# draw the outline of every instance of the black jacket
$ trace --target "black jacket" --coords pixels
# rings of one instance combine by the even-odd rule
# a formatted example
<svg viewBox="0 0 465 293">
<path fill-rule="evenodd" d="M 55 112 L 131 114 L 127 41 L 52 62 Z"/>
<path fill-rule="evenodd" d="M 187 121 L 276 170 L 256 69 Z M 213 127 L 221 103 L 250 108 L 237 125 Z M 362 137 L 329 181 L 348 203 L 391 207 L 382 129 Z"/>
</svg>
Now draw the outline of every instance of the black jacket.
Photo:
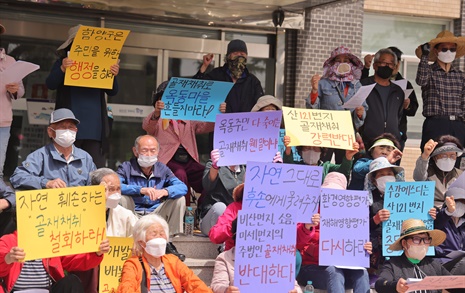
<svg viewBox="0 0 465 293">
<path fill-rule="evenodd" d="M 225 101 L 227 104 L 226 113 L 243 112 L 250 112 L 253 107 L 259 98 L 264 95 L 263 89 L 260 82 L 256 76 L 250 73 L 246 67 L 243 77 L 237 80 L 228 95 Z M 227 64 L 225 64 L 221 67 L 218 67 L 207 73 L 202 73 L 198 72 L 193 78 L 198 79 L 211 80 L 227 82 L 233 82 L 230 76 Z"/>
<path fill-rule="evenodd" d="M 398 86 L 396 84 L 390 83 L 390 87 L 389 96 L 387 104 L 388 109 L 385 111 L 381 97 L 376 87 L 371 91 L 366 100 L 369 107 L 364 124 L 360 130 L 363 140 L 367 144 L 371 144 L 374 138 L 386 132 L 393 134 L 400 142 L 401 136 L 400 123 L 403 111 L 404 93 L 402 89 Z M 361 84 L 365 86 L 375 83 L 374 76 L 361 80 Z"/>
</svg>

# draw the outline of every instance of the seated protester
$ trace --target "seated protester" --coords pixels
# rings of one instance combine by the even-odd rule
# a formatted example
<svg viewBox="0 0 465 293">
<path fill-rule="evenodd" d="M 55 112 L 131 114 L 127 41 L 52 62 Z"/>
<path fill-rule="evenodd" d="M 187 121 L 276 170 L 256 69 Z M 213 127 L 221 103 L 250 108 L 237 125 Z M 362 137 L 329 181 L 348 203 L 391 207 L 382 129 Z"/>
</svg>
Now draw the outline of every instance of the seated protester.
<svg viewBox="0 0 465 293">
<path fill-rule="evenodd" d="M 289 136 L 284 136 L 284 142 L 285 150 L 283 156 L 283 162 L 285 163 L 304 164 L 314 166 L 323 166 L 323 172 L 322 181 L 328 173 L 333 172 L 337 172 L 341 173 L 345 175 L 348 180 L 352 167 L 352 162 L 354 155 L 358 153 L 359 149 L 359 145 L 357 142 L 353 142 L 353 150 L 346 150 L 341 164 L 333 164 L 329 161 L 323 162 L 322 159 L 324 156 L 325 149 L 320 147 L 312 146 L 299 146 L 296 148 L 298 153 L 302 159 L 301 161 L 294 161 L 292 148 L 288 145 L 292 142 Z"/>
<path fill-rule="evenodd" d="M 435 247 L 435 256 L 443 265 L 447 269 L 454 275 L 465 275 L 465 259 L 463 255 L 454 258 L 448 257 L 448 254 L 455 251 L 462 251 L 465 244 L 465 183 L 462 187 L 453 187 L 448 189 L 446 193 L 445 203 L 438 213 L 434 225 L 434 227 L 446 233 L 446 238 L 443 243 Z"/>
<path fill-rule="evenodd" d="M 121 281 L 116 292 L 122 293 L 135 292 L 133 293 L 150 292 L 179 292 L 196 293 L 211 292 L 211 289 L 182 262 L 176 256 L 169 254 L 165 254 L 165 251 L 170 233 L 167 222 L 161 217 L 155 214 L 150 214 L 139 219 L 136 223 L 133 230 L 134 245 L 133 250 L 133 256 L 125 261 L 122 271 L 121 277 Z"/>
<path fill-rule="evenodd" d="M 213 293 L 241 293 L 238 287 L 234 286 L 235 259 L 235 247 L 231 247 L 233 248 L 219 254 L 216 258 L 211 286 Z M 237 219 L 234 219 L 231 228 L 230 232 L 232 236 L 233 243 L 235 244 L 237 225 Z M 290 290 L 289 293 L 303 293 L 300 287 L 296 281 L 294 289 Z"/>
<path fill-rule="evenodd" d="M 378 293 L 389 293 L 406 292 L 408 289 L 407 278 L 413 278 L 422 279 L 428 276 L 446 276 L 451 274 L 442 265 L 431 257 L 426 256 L 429 246 L 436 246 L 441 244 L 446 238 L 446 234 L 442 231 L 436 229 L 432 230 L 427 229 L 423 221 L 416 219 L 403 220 L 400 237 L 394 243 L 390 245 L 389 249 L 395 251 L 403 250 L 403 254 L 399 256 L 390 257 L 381 268 L 379 277 L 375 284 L 375 288 Z M 439 293 L 444 292 L 441 290 L 428 290 L 427 293 Z M 464 292 L 463 289 L 449 289 L 450 292 Z"/>
<path fill-rule="evenodd" d="M 333 266 L 319 266 L 319 230 L 320 214 L 313 214 L 311 223 L 299 223 L 297 226 L 297 243 L 296 247 L 302 256 L 302 265 L 297 280 L 300 285 L 305 286 L 310 279 L 314 287 L 320 289 L 335 293 L 344 292 L 346 288 L 353 288 L 353 293 L 367 293 L 370 289 L 368 275 L 366 269 L 343 269 Z M 345 190 L 347 186 L 347 179 L 343 174 L 336 172 L 332 172 L 327 174 L 321 187 L 326 188 Z M 371 242 L 364 243 L 364 249 L 371 254 Z"/>
<path fill-rule="evenodd" d="M 108 239 L 102 241 L 99 247 L 99 251 L 95 252 L 33 260 L 24 261 L 27 252 L 23 249 L 17 246 L 17 230 L 14 233 L 5 235 L 0 238 L 0 278 L 2 279 L 3 287 L 6 292 L 19 292 L 32 290 L 37 293 L 44 292 L 81 293 L 85 292 L 82 284 L 78 277 L 70 273 L 65 274 L 65 271 L 71 271 L 76 270 L 83 271 L 91 269 L 98 266 L 103 259 L 103 255 L 109 251 L 110 247 Z"/>
<path fill-rule="evenodd" d="M 435 206 L 439 208 L 443 205 L 445 198 L 445 193 L 447 189 L 460 175 L 463 171 L 454 167 L 456 159 L 463 154 L 463 147 L 458 139 L 450 135 L 442 135 L 437 141 L 430 140 L 425 144 L 423 152 L 417 160 L 413 175 L 413 179 L 416 181 L 435 181 L 435 199 L 434 197 Z"/>
<path fill-rule="evenodd" d="M 211 150 L 211 158 L 206 164 L 203 180 L 204 193 L 199 201 L 200 205 L 199 209 L 200 213 L 200 230 L 205 235 L 209 235 L 210 229 L 217 223 L 218 219 L 224 212 L 227 206 L 233 202 L 232 194 L 235 187 L 244 182 L 246 166 L 242 165 L 224 166 L 218 167 L 217 164 L 220 158 L 220 154 L 218 149 Z M 273 159 L 273 163 L 282 162 L 281 154 L 278 151 Z"/>
<path fill-rule="evenodd" d="M 53 188 L 63 188 L 73 186 L 85 186 L 90 184 L 89 173 L 96 168 L 91 156 L 83 150 L 74 146 L 75 138 L 78 130 L 77 126 L 80 122 L 69 109 L 62 108 L 52 112 L 50 118 L 50 124 L 47 130 L 48 136 L 52 139 L 51 143 L 29 154 L 23 162 L 21 166 L 17 167 L 10 179 L 13 188 L 23 190 Z"/>
<path fill-rule="evenodd" d="M 367 157 L 358 159 L 354 164 L 353 167 L 351 179 L 348 189 L 351 190 L 363 190 L 364 186 L 365 177 L 369 170 L 370 163 L 375 159 L 379 157 L 386 157 L 391 164 L 395 164 L 402 157 L 402 153 L 400 150 L 400 145 L 398 141 L 392 134 L 388 133 L 384 133 L 373 140 L 375 141 L 368 150 Z"/>
<path fill-rule="evenodd" d="M 133 227 L 138 218 L 133 212 L 119 205 L 119 202 L 121 198 L 121 186 L 118 174 L 114 171 L 108 168 L 100 168 L 90 173 L 91 185 L 104 185 L 106 193 L 106 235 L 113 237 L 131 237 Z"/>
<path fill-rule="evenodd" d="M 13 215 L 16 210 L 16 199 L 15 192 L 8 186 L 7 186 L 3 180 L 0 180 L 0 237 L 6 234 L 13 233 L 16 229 L 16 225 L 13 220 Z"/>
<path fill-rule="evenodd" d="M 169 81 L 166 81 L 160 84 L 154 97 L 154 111 L 147 116 L 144 120 L 142 126 L 147 133 L 159 139 L 160 149 L 158 157 L 160 162 L 168 166 L 172 171 L 176 177 L 189 187 L 191 187 L 198 193 L 203 192 L 202 181 L 203 172 L 205 168 L 199 161 L 199 156 L 197 147 L 196 134 L 211 133 L 214 129 L 214 122 L 191 121 L 187 120 L 160 119 L 161 111 L 166 107 L 161 98 Z M 224 113 L 226 109 L 226 104 L 222 103 L 219 110 Z M 190 206 L 190 191 L 186 195 L 186 203 Z"/>
</svg>

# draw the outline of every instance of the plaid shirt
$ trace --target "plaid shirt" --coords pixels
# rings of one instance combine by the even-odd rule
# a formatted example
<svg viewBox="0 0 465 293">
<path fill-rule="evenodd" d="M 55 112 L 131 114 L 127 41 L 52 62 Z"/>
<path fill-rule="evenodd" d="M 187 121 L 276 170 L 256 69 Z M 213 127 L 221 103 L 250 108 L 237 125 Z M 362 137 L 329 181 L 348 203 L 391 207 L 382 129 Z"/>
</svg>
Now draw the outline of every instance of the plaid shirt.
<svg viewBox="0 0 465 293">
<path fill-rule="evenodd" d="M 423 116 L 427 117 L 436 116 L 454 115 L 464 118 L 465 114 L 465 76 L 461 71 L 451 66 L 449 72 L 445 72 L 436 62 L 430 65 L 428 63 L 428 55 L 422 56 L 417 70 L 416 83 L 421 86 L 423 102 Z"/>
</svg>

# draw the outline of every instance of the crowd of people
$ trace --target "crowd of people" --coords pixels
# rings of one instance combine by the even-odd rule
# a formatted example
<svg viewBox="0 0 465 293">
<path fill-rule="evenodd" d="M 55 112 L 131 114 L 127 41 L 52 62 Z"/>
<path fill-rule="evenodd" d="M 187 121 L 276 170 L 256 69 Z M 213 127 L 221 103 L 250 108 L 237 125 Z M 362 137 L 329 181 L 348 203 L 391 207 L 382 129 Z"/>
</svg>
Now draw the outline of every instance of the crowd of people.
<svg viewBox="0 0 465 293">
<path fill-rule="evenodd" d="M 12 188 L 0 180 L 0 254 L 0 276 L 4 292 L 19 292 L 30 289 L 41 289 L 45 292 L 98 292 L 98 266 L 110 246 L 108 240 L 103 240 L 96 252 L 45 259 L 24 261 L 26 252 L 17 245 L 15 190 L 32 190 L 94 185 L 104 185 L 106 193 L 106 214 L 107 236 L 134 237 L 133 256 L 124 263 L 118 292 L 240 292 L 234 281 L 234 252 L 238 210 L 242 209 L 246 165 L 218 166 L 219 150 L 212 148 L 209 161 L 204 165 L 200 162 L 195 134 L 213 132 L 215 123 L 160 118 L 165 105 L 161 98 L 169 81 L 158 86 L 153 102 L 154 110 L 143 120 L 142 128 L 148 133 L 134 138 L 133 157 L 114 170 L 105 168 L 105 152 L 110 126 L 104 94 L 111 96 L 118 92 L 118 63 L 108 69 L 114 77 L 112 89 L 107 90 L 63 85 L 66 71 L 74 62 L 67 56 L 79 26 L 70 29 L 68 38 L 57 50 L 58 58 L 46 81 L 48 88 L 57 91 L 56 109 L 51 113 L 47 134 L 51 142 L 29 154 L 9 179 Z M 363 247 L 370 256 L 370 269 L 352 269 L 318 265 L 320 212 L 309 216 L 309 223 L 297 224 L 296 255 L 296 285 L 289 292 L 297 292 L 311 280 L 317 289 L 340 293 L 346 288 L 353 288 L 354 293 L 366 293 L 374 286 L 378 292 L 407 292 L 409 284 L 407 278 L 465 274 L 465 259 L 461 256 L 450 259 L 450 252 L 461 250 L 465 242 L 465 182 L 452 188 L 448 188 L 463 172 L 458 168 L 465 141 L 465 76 L 451 63 L 465 54 L 465 39 L 444 30 L 430 41 L 419 46 L 416 53 L 420 60 L 415 82 L 422 88 L 424 122 L 420 155 L 417 160 L 413 176 L 415 181 L 435 181 L 434 206 L 428 208 L 428 213 L 434 220 L 436 230 L 427 229 L 422 220 L 412 219 L 403 222 L 401 233 L 390 249 L 403 251 L 402 256 L 385 259 L 382 254 L 382 223 L 390 219 L 390 212 L 384 206 L 385 183 L 405 181 L 405 170 L 399 165 L 407 136 L 407 116 L 414 116 L 419 105 L 415 92 L 406 97 L 403 89 L 392 81 L 403 79 L 399 72 L 402 53 L 397 47 L 382 48 L 374 55 L 365 56 L 364 62 L 343 46 L 334 49 L 323 65 L 323 74 L 312 76 L 310 93 L 306 101 L 307 108 L 344 111 L 344 103 L 350 100 L 362 85 L 375 85 L 361 106 L 350 110 L 354 133 L 353 150 L 342 150 L 303 145 L 296 147 L 302 161 L 295 161 L 289 136 L 284 137 L 284 153 L 277 152 L 268 162 L 321 166 L 323 170 L 322 187 L 335 189 L 367 190 L 369 205 L 370 239 Z M 259 80 L 247 68 L 247 44 L 241 40 L 233 40 L 228 44 L 224 66 L 206 72 L 214 56 L 205 54 L 201 68 L 192 78 L 230 82 L 234 84 L 218 111 L 225 113 L 281 110 L 283 105 L 280 99 L 264 94 Z M 224 251 L 217 257 L 211 289 L 183 263 L 185 256 L 172 245 L 172 239 L 184 232 L 183 222 L 186 206 L 190 206 L 191 189 L 201 195 L 198 201 L 198 228 L 214 243 L 222 245 Z M 22 82 L 5 84 L 0 80 L 0 173 L 1 177 L 12 117 L 11 102 L 25 94 Z M 16 61 L 0 49 L 0 71 Z M 425 257 L 428 246 L 435 246 L 436 257 Z M 372 66 L 375 75 L 367 75 Z M 6 30 L 0 24 L 0 34 Z"/>
</svg>

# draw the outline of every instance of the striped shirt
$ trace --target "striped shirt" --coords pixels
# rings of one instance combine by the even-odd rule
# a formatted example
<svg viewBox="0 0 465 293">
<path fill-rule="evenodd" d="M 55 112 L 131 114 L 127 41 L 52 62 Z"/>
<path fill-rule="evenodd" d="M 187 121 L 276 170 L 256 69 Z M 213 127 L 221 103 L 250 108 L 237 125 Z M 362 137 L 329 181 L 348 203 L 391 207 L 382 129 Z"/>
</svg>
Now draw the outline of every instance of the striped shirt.
<svg viewBox="0 0 465 293">
<path fill-rule="evenodd" d="M 151 270 L 150 289 L 150 293 L 156 293 L 154 292 L 165 293 L 176 293 L 176 292 L 171 282 L 167 276 L 166 276 L 164 268 L 164 264 L 162 262 L 162 265 L 159 271 L 157 272 L 155 268 L 151 266 L 150 265 Z"/>
<path fill-rule="evenodd" d="M 449 72 L 445 72 L 436 62 L 430 65 L 428 63 L 428 54 L 422 56 L 417 70 L 416 83 L 421 86 L 423 102 L 423 116 L 427 117 L 436 116 L 444 116 L 455 115 L 464 118 L 465 114 L 465 74 L 451 65 Z"/>
<path fill-rule="evenodd" d="M 19 276 L 15 284 L 14 283 L 13 291 L 18 291 L 22 290 L 31 289 L 48 288 L 50 284 L 50 278 L 44 267 L 41 259 L 37 259 L 35 260 L 27 261 L 24 263 Z"/>
</svg>

